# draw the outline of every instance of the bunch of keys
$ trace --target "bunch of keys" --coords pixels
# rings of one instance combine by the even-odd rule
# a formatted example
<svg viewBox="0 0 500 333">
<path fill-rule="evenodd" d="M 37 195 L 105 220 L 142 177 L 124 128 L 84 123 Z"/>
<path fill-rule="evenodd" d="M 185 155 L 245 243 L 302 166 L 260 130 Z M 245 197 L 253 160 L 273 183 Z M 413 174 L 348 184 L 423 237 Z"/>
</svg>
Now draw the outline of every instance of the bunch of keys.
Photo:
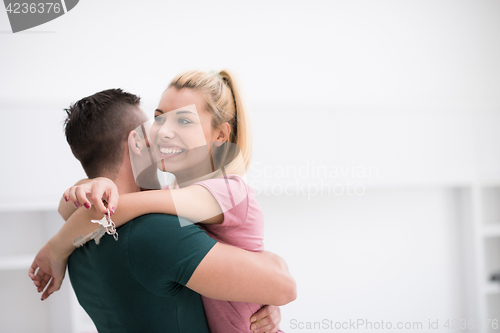
<svg viewBox="0 0 500 333">
<path fill-rule="evenodd" d="M 118 239 L 118 234 L 116 230 L 114 222 L 111 220 L 110 215 L 109 208 L 107 214 L 100 220 L 91 220 L 91 222 L 99 224 L 99 228 L 85 236 L 78 236 L 73 242 L 73 246 L 78 247 L 83 246 L 84 244 L 94 238 L 96 245 L 99 245 L 101 239 L 106 233 L 113 236 L 116 242 Z"/>
</svg>

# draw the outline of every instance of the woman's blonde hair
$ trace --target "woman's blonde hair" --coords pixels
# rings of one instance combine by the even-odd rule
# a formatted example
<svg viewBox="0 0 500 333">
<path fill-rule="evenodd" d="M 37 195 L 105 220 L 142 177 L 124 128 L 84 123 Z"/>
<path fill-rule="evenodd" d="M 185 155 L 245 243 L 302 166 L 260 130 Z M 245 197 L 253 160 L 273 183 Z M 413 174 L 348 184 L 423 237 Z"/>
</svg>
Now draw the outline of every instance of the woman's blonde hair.
<svg viewBox="0 0 500 333">
<path fill-rule="evenodd" d="M 206 72 L 194 70 L 185 72 L 174 78 L 170 83 L 168 88 L 174 87 L 178 90 L 185 88 L 190 88 L 203 94 L 206 102 L 205 108 L 212 116 L 212 127 L 217 128 L 225 122 L 228 122 L 231 128 L 231 133 L 228 142 L 236 144 L 241 152 L 241 160 L 238 164 L 234 159 L 232 166 L 228 172 L 243 175 L 247 169 L 251 160 L 252 148 L 252 144 L 250 126 L 250 121 L 247 107 L 244 103 L 241 88 L 236 78 L 234 73 L 228 70 L 222 70 L 218 73 L 214 72 L 206 73 Z"/>
</svg>

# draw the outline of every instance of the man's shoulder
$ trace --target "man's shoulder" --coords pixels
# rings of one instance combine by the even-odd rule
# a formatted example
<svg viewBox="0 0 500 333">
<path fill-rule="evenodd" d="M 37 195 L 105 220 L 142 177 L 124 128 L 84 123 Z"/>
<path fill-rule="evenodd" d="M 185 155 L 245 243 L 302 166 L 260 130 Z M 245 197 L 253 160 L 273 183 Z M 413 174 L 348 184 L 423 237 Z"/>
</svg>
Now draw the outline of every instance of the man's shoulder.
<svg viewBox="0 0 500 333">
<path fill-rule="evenodd" d="M 135 239 L 138 238 L 151 241 L 156 240 L 163 240 L 182 237 L 193 234 L 205 233 L 200 227 L 184 218 L 172 215 L 162 214 L 147 214 L 135 218 L 125 225 L 129 225 L 129 229 L 130 237 Z"/>
<path fill-rule="evenodd" d="M 146 214 L 133 219 L 129 222 L 136 228 L 138 227 L 142 228 L 146 227 L 157 226 L 163 228 L 178 228 L 186 226 L 196 227 L 198 226 L 184 218 L 173 215 L 162 214 L 156 213 L 151 214 Z"/>
<path fill-rule="evenodd" d="M 181 217 L 180 217 L 173 215 L 161 214 L 155 213 L 151 213 L 153 214 L 146 214 L 133 219 L 129 222 L 140 223 L 145 223 L 143 222 L 152 223 L 165 223 L 169 224 L 174 222 L 179 223 L 179 219 L 181 219 L 186 220 Z"/>
</svg>

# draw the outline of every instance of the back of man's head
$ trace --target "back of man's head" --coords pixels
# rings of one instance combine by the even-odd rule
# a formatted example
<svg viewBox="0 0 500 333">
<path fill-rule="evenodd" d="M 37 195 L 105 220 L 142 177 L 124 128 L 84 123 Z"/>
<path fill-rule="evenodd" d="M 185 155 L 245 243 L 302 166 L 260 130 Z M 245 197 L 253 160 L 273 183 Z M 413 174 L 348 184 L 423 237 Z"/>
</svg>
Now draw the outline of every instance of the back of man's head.
<svg viewBox="0 0 500 333">
<path fill-rule="evenodd" d="M 123 156 L 127 143 L 128 133 L 148 119 L 139 107 L 140 97 L 123 91 L 119 89 L 109 89 L 84 98 L 73 104 L 66 110 L 67 116 L 65 123 L 65 132 L 67 141 L 74 155 L 81 163 L 88 177 L 93 178 L 100 176 L 105 176 L 112 179 L 116 177 L 123 161 Z"/>
</svg>

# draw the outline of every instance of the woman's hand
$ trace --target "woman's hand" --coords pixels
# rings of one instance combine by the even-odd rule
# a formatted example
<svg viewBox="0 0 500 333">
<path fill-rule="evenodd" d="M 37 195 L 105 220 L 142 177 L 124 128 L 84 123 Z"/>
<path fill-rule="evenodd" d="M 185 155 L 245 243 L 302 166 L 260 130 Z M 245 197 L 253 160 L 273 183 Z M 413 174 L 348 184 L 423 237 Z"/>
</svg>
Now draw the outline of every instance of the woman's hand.
<svg viewBox="0 0 500 333">
<path fill-rule="evenodd" d="M 279 331 L 279 326 L 281 319 L 280 307 L 271 305 L 265 305 L 251 317 L 251 328 L 252 332 L 259 333 L 274 333 Z"/>
<path fill-rule="evenodd" d="M 87 235 L 99 228 L 90 220 L 96 220 L 100 219 L 104 216 L 100 213 L 99 214 L 93 206 L 90 210 L 78 209 L 37 254 L 29 270 L 29 276 L 33 281 L 39 292 L 41 292 L 47 287 L 42 296 L 42 300 L 46 299 L 55 291 L 59 290 L 64 278 L 68 258 L 75 249 L 73 242 L 77 237 Z"/>
<path fill-rule="evenodd" d="M 29 275 L 37 288 L 38 292 L 42 292 L 48 284 L 47 288 L 42 295 L 41 299 L 42 301 L 49 297 L 54 292 L 60 289 L 63 280 L 65 275 L 66 267 L 68 256 L 62 255 L 58 255 L 58 252 L 53 247 L 50 240 L 37 254 L 29 270 Z"/>
<path fill-rule="evenodd" d="M 82 205 L 89 209 L 93 204 L 97 211 L 103 214 L 106 214 L 108 208 L 109 208 L 113 214 L 118 204 L 118 190 L 114 182 L 107 178 L 103 177 L 98 177 L 86 183 L 73 186 L 66 190 L 63 195 L 66 201 L 73 201 L 76 207 L 78 208 Z M 103 199 L 107 202 L 107 207 L 103 204 Z"/>
</svg>

